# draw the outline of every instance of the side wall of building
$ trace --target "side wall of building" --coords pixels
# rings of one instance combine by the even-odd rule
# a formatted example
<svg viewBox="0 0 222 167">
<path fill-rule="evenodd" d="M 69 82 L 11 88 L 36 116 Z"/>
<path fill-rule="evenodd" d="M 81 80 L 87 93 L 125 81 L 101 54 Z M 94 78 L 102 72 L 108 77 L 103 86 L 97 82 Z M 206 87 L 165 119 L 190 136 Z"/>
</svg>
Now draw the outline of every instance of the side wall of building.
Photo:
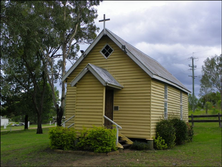
<svg viewBox="0 0 222 167">
<path fill-rule="evenodd" d="M 178 89 L 169 85 L 167 85 L 167 99 L 166 101 L 164 95 L 165 83 L 152 79 L 151 86 L 151 136 L 155 137 L 154 136 L 156 135 L 155 131 L 156 127 L 156 123 L 163 119 L 164 119 L 164 102 L 167 102 L 167 115 L 168 119 L 175 117 L 180 118 L 180 105 L 181 107 L 180 99 L 180 95 L 181 91 Z M 182 109 L 183 109 L 182 113 L 182 117 L 185 122 L 189 121 L 188 120 L 188 97 L 187 93 L 182 92 Z"/>
</svg>

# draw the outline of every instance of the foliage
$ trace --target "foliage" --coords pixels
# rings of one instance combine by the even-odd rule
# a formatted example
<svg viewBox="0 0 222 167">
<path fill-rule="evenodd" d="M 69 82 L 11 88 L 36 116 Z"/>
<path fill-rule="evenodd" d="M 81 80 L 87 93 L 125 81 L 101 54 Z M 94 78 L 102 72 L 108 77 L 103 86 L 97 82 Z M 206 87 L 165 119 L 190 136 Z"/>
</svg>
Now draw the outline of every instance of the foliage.
<svg viewBox="0 0 222 167">
<path fill-rule="evenodd" d="M 149 148 L 149 147 L 148 143 L 136 141 L 134 142 L 133 143 L 130 148 L 130 149 L 137 150 L 148 150 Z"/>
<path fill-rule="evenodd" d="M 157 136 L 158 137 L 154 138 L 154 148 L 160 150 L 167 149 L 167 144 L 166 144 L 164 139 L 157 133 L 156 137 Z"/>
<path fill-rule="evenodd" d="M 116 129 L 107 129 L 104 127 L 95 127 L 91 129 L 83 129 L 81 132 L 77 146 L 80 149 L 86 150 L 90 150 L 96 152 L 101 152 L 99 153 L 105 152 L 109 152 L 113 150 L 116 150 Z"/>
<path fill-rule="evenodd" d="M 44 102 L 46 88 L 47 84 L 46 77 L 44 70 L 44 66 L 43 57 L 39 50 L 42 46 L 44 42 L 42 40 L 45 34 L 44 35 L 41 31 L 47 22 L 47 21 L 42 19 L 42 17 L 39 17 L 38 8 L 38 2 L 30 1 L 1 1 L 1 37 L 2 55 L 1 63 L 2 71 L 5 81 L 10 83 L 10 87 L 12 84 L 16 90 L 20 90 L 20 92 L 26 92 L 30 93 L 33 104 L 33 108 L 37 116 L 38 122 L 38 126 L 37 133 L 42 134 L 42 126 L 41 128 Z M 33 90 L 31 94 L 30 89 Z"/>
<path fill-rule="evenodd" d="M 172 124 L 169 120 L 162 120 L 156 124 L 156 134 L 160 134 L 158 135 L 160 136 L 164 139 L 166 144 L 167 144 L 168 148 L 173 148 L 175 145 L 175 140 L 176 138 L 175 133 L 175 129 Z"/>
<path fill-rule="evenodd" d="M 177 145 L 183 144 L 186 141 L 187 137 L 187 128 L 186 123 L 182 120 L 181 120 L 178 118 L 174 118 L 170 120 L 170 121 L 175 129 L 175 133 L 176 137 L 175 142 Z"/>
<path fill-rule="evenodd" d="M 38 18 L 39 14 L 43 19 L 48 21 L 46 25 L 42 30 L 44 34 L 47 34 L 43 37 L 44 45 L 40 49 L 42 56 L 43 54 L 45 64 L 46 64 L 45 72 L 47 76 L 47 79 L 51 87 L 53 93 L 54 91 L 54 83 L 60 81 L 62 89 L 61 96 L 61 106 L 58 105 L 55 100 L 54 93 L 52 95 L 57 113 L 57 125 L 61 127 L 61 121 L 65 104 L 65 82 L 60 79 L 65 75 L 66 65 L 67 60 L 71 62 L 72 64 L 76 61 L 77 55 L 80 49 L 79 44 L 82 43 L 91 43 L 96 36 L 96 31 L 98 31 L 94 21 L 97 17 L 97 11 L 94 7 L 100 4 L 100 0 L 88 0 L 84 1 L 72 0 L 68 0 L 66 1 L 45 1 L 39 2 L 40 9 L 42 8 L 37 16 Z M 61 50 L 62 54 L 59 53 Z"/>
<path fill-rule="evenodd" d="M 172 163 L 176 162 L 176 166 L 221 166 L 221 128 L 218 127 L 218 123 L 199 123 L 194 125 L 195 134 L 195 138 L 193 138 L 193 142 L 183 145 L 174 148 L 169 151 L 157 151 L 153 152 L 141 151 L 133 151 L 116 155 L 112 155 L 107 158 L 100 159 L 100 157 L 94 156 L 86 156 L 88 157 L 77 154 L 67 153 L 59 153 L 52 150 L 48 149 L 49 143 L 48 129 L 44 129 L 44 134 L 40 135 L 35 135 L 35 130 L 21 131 L 15 131 L 4 133 L 6 132 L 1 131 L 1 166 L 34 166 L 38 167 L 47 166 L 64 166 L 64 164 L 67 166 L 73 166 L 75 161 L 81 162 L 81 166 L 141 166 L 145 167 L 150 166 L 173 166 Z"/>
<path fill-rule="evenodd" d="M 188 142 L 192 142 L 194 133 L 193 128 L 188 122 L 186 123 L 187 129 L 187 140 Z"/>
<path fill-rule="evenodd" d="M 74 129 L 72 128 L 56 127 L 55 128 L 51 128 L 49 131 L 50 147 L 52 149 L 60 149 L 67 150 L 75 148 L 76 133 Z"/>
<path fill-rule="evenodd" d="M 55 95 L 54 83 L 61 79 L 61 78 L 65 73 L 66 60 L 71 60 L 75 61 L 77 53 L 80 49 L 78 44 L 83 43 L 91 43 L 96 36 L 96 32 L 98 29 L 95 24 L 94 19 L 97 18 L 97 10 L 93 7 L 99 5 L 100 1 L 96 0 L 79 1 L 75 0 L 69 0 L 67 1 L 1 1 L 1 38 L 2 54 L 5 59 L 0 65 L 4 65 L 4 74 L 7 75 L 21 84 L 24 91 L 24 85 L 26 90 L 34 87 L 35 92 L 40 92 L 36 85 L 39 80 L 47 80 L 51 88 L 54 107 L 57 112 L 58 124 L 60 125 L 63 112 L 65 95 L 65 85 L 62 81 L 62 91 L 61 106 L 57 103 Z M 41 121 L 42 107 L 41 101 L 32 100 L 37 104 L 33 105 L 36 109 L 39 121 Z M 63 54 L 58 54 L 61 50 Z M 41 98 L 44 99 L 44 93 Z"/>
<path fill-rule="evenodd" d="M 221 95 L 221 102 L 222 100 L 222 54 L 219 56 L 215 55 L 214 57 L 208 58 L 204 61 L 204 65 L 202 66 L 202 70 L 203 74 L 201 79 L 200 81 L 201 83 L 200 94 L 203 96 L 209 93 L 209 91 L 212 92 L 219 91 Z M 221 104 L 221 111 L 222 109 L 222 102 Z"/>
<path fill-rule="evenodd" d="M 196 110 L 196 109 L 198 105 L 198 100 L 196 96 L 194 96 L 194 100 L 193 101 L 193 97 L 190 93 L 188 96 L 188 104 L 189 110 L 192 110 L 193 108 L 192 109 L 194 103 L 194 110 Z"/>
</svg>

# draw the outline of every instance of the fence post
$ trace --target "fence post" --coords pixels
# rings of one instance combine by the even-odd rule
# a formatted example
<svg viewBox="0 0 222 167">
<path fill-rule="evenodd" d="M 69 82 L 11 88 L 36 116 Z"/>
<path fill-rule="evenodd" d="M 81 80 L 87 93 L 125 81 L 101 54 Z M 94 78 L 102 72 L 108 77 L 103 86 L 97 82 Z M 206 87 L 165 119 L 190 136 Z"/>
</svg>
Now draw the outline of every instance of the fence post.
<svg viewBox="0 0 222 167">
<path fill-rule="evenodd" d="M 219 127 L 222 128 L 221 123 L 220 113 L 218 113 L 218 115 Z"/>
<path fill-rule="evenodd" d="M 191 114 L 192 127 L 194 127 L 193 116 L 193 114 Z"/>
</svg>

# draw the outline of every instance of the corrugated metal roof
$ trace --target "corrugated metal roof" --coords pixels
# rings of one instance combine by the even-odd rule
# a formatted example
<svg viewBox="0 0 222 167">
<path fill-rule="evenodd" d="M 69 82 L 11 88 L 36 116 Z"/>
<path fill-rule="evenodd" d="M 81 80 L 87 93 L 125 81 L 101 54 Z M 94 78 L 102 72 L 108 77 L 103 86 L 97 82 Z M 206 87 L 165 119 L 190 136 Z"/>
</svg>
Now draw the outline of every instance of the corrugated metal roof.
<svg viewBox="0 0 222 167">
<path fill-rule="evenodd" d="M 187 88 L 177 79 L 169 72 L 160 64 L 155 60 L 141 51 L 136 48 L 130 44 L 125 41 L 121 38 L 109 30 L 107 29 L 105 30 L 109 33 L 117 40 L 123 45 L 125 45 L 126 49 L 132 53 L 145 67 L 147 67 L 150 72 L 154 75 L 158 76 L 174 83 L 183 88 L 187 90 Z"/>
<path fill-rule="evenodd" d="M 70 84 L 72 85 L 70 86 L 75 86 L 84 75 L 89 71 L 99 80 L 101 84 L 105 86 L 109 86 L 114 88 L 121 89 L 123 88 L 123 86 L 117 82 L 113 76 L 106 70 L 102 68 L 89 63 L 88 64 L 75 78 L 74 78 Z"/>
<path fill-rule="evenodd" d="M 99 34 L 93 42 L 86 50 L 84 53 L 68 71 L 63 77 L 62 80 L 63 81 L 69 76 L 88 54 L 104 35 L 106 35 L 123 50 L 122 46 L 125 45 L 125 50 L 127 55 L 137 64 L 147 73 L 150 77 L 166 83 L 176 87 L 188 93 L 190 93 L 190 91 L 177 79 L 160 64 L 155 60 L 141 51 L 136 48 L 115 34 L 111 31 L 107 29 L 105 29 Z"/>
<path fill-rule="evenodd" d="M 123 88 L 123 86 L 117 82 L 113 76 L 106 70 L 102 68 L 89 63 L 88 66 L 92 66 L 90 67 L 103 79 L 107 86 L 108 85 L 112 85 Z"/>
</svg>

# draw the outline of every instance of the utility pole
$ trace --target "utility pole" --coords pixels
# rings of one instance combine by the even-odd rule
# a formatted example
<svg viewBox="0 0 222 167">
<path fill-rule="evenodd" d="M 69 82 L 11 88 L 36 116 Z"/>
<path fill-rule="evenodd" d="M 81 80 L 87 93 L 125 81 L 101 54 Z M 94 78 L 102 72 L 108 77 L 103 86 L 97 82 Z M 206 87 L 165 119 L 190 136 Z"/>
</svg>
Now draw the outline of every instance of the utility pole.
<svg viewBox="0 0 222 167">
<path fill-rule="evenodd" d="M 197 59 L 195 58 L 193 56 L 189 58 L 192 60 L 192 65 L 190 65 L 188 66 L 192 68 L 189 70 L 192 70 L 192 76 L 188 76 L 191 77 L 192 77 L 192 109 L 194 113 L 194 99 L 195 101 L 194 97 L 195 99 L 194 86 L 194 80 L 196 76 L 194 75 L 194 71 L 196 67 L 194 64 L 194 59 Z"/>
</svg>

